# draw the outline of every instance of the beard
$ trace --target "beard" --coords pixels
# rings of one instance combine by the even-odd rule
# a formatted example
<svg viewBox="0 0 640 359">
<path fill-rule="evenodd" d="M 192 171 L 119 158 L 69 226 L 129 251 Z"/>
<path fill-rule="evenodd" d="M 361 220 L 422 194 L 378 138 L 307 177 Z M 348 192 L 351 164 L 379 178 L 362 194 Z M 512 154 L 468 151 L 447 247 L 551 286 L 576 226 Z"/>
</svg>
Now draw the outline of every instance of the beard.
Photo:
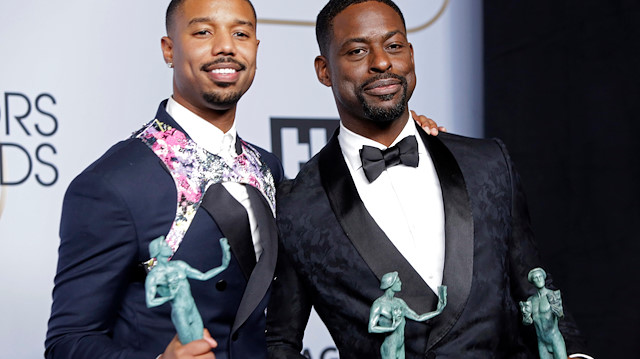
<svg viewBox="0 0 640 359">
<path fill-rule="evenodd" d="M 388 123 L 397 119 L 405 113 L 407 107 L 406 103 L 408 87 L 407 81 L 405 77 L 394 74 L 387 73 L 378 75 L 368 80 L 360 86 L 356 95 L 356 96 L 362 107 L 366 118 L 367 118 L 376 123 Z M 376 106 L 367 101 L 364 96 L 364 88 L 379 79 L 395 78 L 401 81 L 402 91 L 399 98 L 396 103 L 389 107 Z M 383 101 L 391 101 L 396 94 L 388 94 L 377 97 Z"/>
<path fill-rule="evenodd" d="M 240 91 L 226 93 L 206 92 L 202 94 L 204 100 L 211 105 L 223 107 L 229 107 L 235 105 L 241 98 L 244 92 Z M 207 72 L 211 70 L 213 65 L 219 64 L 230 63 L 235 64 L 239 71 L 244 71 L 248 66 L 232 57 L 222 57 L 201 66 L 201 70 Z M 231 86 L 231 84 L 225 83 L 215 83 L 220 87 L 225 88 Z"/>
<path fill-rule="evenodd" d="M 205 93 L 202 94 L 204 100 L 208 103 L 217 107 L 229 107 L 235 105 L 239 101 L 243 94 L 241 91 L 222 94 L 213 92 Z"/>
</svg>

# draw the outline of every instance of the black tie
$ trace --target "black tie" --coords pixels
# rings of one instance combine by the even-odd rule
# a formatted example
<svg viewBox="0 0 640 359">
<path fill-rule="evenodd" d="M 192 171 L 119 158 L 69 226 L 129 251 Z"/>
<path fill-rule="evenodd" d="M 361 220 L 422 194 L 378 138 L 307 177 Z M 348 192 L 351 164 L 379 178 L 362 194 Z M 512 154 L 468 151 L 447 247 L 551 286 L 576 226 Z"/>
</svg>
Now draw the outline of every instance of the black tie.
<svg viewBox="0 0 640 359">
<path fill-rule="evenodd" d="M 401 163 L 407 166 L 413 167 L 417 167 L 419 160 L 417 148 L 417 142 L 415 136 L 408 136 L 395 145 L 383 150 L 370 146 L 363 146 L 360 152 L 364 172 L 367 179 L 371 182 L 375 181 L 385 169 Z"/>
</svg>

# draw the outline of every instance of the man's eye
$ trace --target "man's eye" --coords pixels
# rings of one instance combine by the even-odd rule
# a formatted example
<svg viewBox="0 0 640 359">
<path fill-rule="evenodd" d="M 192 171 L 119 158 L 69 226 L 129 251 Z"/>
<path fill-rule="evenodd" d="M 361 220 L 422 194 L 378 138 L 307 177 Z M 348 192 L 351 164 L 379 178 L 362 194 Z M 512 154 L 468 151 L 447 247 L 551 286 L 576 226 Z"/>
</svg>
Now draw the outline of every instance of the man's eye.
<svg viewBox="0 0 640 359">
<path fill-rule="evenodd" d="M 206 35 L 210 34 L 210 31 L 206 30 L 202 30 L 198 31 L 194 34 L 197 35 Z"/>
<path fill-rule="evenodd" d="M 359 48 L 349 51 L 350 56 L 351 55 L 361 55 L 365 53 L 365 50 L 360 48 Z"/>
<path fill-rule="evenodd" d="M 243 32 L 237 32 L 233 34 L 235 35 L 233 36 L 239 37 L 243 37 L 248 38 L 249 36 L 249 35 Z"/>
</svg>

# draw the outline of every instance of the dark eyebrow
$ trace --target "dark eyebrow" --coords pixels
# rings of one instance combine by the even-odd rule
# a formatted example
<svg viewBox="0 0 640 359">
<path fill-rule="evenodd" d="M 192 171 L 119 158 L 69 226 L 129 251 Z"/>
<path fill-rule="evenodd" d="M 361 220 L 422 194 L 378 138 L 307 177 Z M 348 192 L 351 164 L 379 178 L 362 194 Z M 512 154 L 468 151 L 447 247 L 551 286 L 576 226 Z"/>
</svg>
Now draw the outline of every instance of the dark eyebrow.
<svg viewBox="0 0 640 359">
<path fill-rule="evenodd" d="M 384 39 L 387 40 L 392 37 L 398 34 L 402 35 L 406 40 L 406 34 L 403 32 L 399 30 L 394 30 L 396 31 L 391 31 L 386 34 L 385 33 Z"/>
<path fill-rule="evenodd" d="M 189 21 L 188 25 L 190 26 L 194 24 L 214 22 L 214 19 L 209 17 L 197 17 L 199 18 L 194 18 Z M 256 28 L 252 21 L 236 19 L 234 24 L 248 26 L 252 28 Z"/>
<path fill-rule="evenodd" d="M 352 43 L 366 43 L 367 41 L 367 39 L 362 37 L 360 38 L 352 38 L 345 41 L 342 45 L 343 47 L 348 45 Z"/>
<path fill-rule="evenodd" d="M 236 20 L 236 24 L 241 25 L 248 26 L 252 28 L 255 28 L 255 26 L 253 22 L 245 20 Z"/>
<path fill-rule="evenodd" d="M 366 43 L 371 41 L 371 38 L 367 37 L 358 37 L 356 38 L 352 38 L 345 41 L 342 45 L 342 47 L 343 47 L 352 43 Z M 396 31 L 391 31 L 387 33 L 383 36 L 384 41 L 385 41 L 394 36 L 398 34 L 402 35 L 406 40 L 406 36 L 405 33 L 399 30 L 394 30 Z"/>
<path fill-rule="evenodd" d="M 194 24 L 209 22 L 213 21 L 212 20 L 211 18 L 205 17 L 200 17 L 198 18 L 194 18 L 189 21 L 188 25 L 190 26 Z"/>
</svg>

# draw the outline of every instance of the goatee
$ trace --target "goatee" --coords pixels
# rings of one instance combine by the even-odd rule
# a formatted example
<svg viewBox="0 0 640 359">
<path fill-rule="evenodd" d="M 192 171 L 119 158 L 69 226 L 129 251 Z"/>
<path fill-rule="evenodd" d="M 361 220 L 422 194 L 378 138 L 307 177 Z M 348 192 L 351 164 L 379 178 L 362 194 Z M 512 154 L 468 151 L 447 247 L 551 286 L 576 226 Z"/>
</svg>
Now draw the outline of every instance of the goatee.
<svg viewBox="0 0 640 359">
<path fill-rule="evenodd" d="M 212 92 L 208 93 L 203 93 L 203 99 L 208 103 L 212 105 L 223 107 L 233 106 L 239 101 L 242 96 L 242 92 L 239 91 L 237 92 L 228 93 L 223 95 L 216 93 Z"/>
<path fill-rule="evenodd" d="M 407 91 L 408 87 L 406 78 L 395 74 L 388 73 L 386 74 L 381 74 L 370 79 L 361 85 L 356 95 L 358 100 L 362 106 L 366 118 L 378 123 L 386 123 L 394 121 L 404 114 L 406 110 L 406 105 Z M 375 81 L 388 78 L 394 78 L 401 81 L 402 90 L 400 97 L 394 105 L 390 107 L 375 106 L 369 103 L 364 97 L 364 88 Z M 398 94 L 388 94 L 377 97 L 383 101 L 390 101 Z"/>
<path fill-rule="evenodd" d="M 244 93 L 240 91 L 225 94 L 221 94 L 213 92 L 205 93 L 202 94 L 204 100 L 208 103 L 217 106 L 226 107 L 234 105 L 239 101 L 243 94 Z M 222 57 L 201 66 L 201 71 L 207 72 L 211 71 L 214 65 L 221 64 L 234 64 L 238 71 L 242 71 L 246 69 L 246 65 L 232 57 Z M 216 83 L 217 86 L 224 88 L 231 86 L 233 84 L 227 83 Z"/>
</svg>

